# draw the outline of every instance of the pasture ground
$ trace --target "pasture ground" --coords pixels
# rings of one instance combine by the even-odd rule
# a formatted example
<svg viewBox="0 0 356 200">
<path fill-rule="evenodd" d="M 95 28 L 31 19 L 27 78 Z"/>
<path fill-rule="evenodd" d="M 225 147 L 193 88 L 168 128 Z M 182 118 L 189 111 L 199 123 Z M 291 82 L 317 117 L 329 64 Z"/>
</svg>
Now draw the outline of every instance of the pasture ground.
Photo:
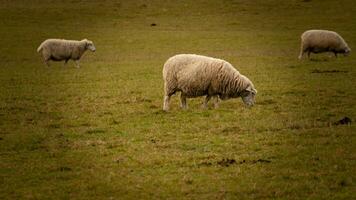
<svg viewBox="0 0 356 200">
<path fill-rule="evenodd" d="M 308 29 L 334 29 L 343 36 L 351 48 L 356 51 L 356 0 L 257 0 L 253 1 L 235 0 L 164 1 L 160 0 L 112 1 L 16 0 L 12 1 L 0 0 L 0 199 L 270 199 L 356 199 L 356 139 L 355 134 L 356 104 L 356 53 L 336 59 L 329 54 L 312 55 L 312 60 L 298 60 L 301 33 Z M 221 102 L 219 109 L 201 109 L 202 98 L 188 100 L 189 110 L 179 110 L 179 99 L 177 95 L 172 98 L 171 112 L 162 112 L 163 88 L 162 67 L 167 58 L 178 53 L 196 53 L 225 59 L 253 81 L 258 91 L 256 106 L 246 109 L 239 98 Z M 61 63 L 52 63 L 51 68 L 46 68 L 35 50 L 45 38 L 88 39 L 94 41 L 97 49 L 96 53 L 87 52 L 82 59 L 80 69 L 75 68 L 72 60 L 65 66 Z M 353 124 L 336 126 L 331 124 L 346 116 L 352 119 Z"/>
</svg>

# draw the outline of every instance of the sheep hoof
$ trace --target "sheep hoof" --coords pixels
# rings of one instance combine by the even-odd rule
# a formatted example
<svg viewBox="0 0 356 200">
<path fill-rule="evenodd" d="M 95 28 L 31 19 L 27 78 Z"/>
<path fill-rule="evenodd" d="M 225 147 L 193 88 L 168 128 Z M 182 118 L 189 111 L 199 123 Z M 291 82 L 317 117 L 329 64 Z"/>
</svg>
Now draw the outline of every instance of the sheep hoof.
<svg viewBox="0 0 356 200">
<path fill-rule="evenodd" d="M 169 111 L 169 107 L 167 106 L 163 106 L 163 111 L 168 112 Z"/>
<path fill-rule="evenodd" d="M 202 104 L 201 108 L 205 110 L 209 109 L 207 108 L 209 107 L 205 104 Z"/>
<path fill-rule="evenodd" d="M 181 106 L 181 109 L 186 110 L 189 108 L 186 106 Z"/>
</svg>

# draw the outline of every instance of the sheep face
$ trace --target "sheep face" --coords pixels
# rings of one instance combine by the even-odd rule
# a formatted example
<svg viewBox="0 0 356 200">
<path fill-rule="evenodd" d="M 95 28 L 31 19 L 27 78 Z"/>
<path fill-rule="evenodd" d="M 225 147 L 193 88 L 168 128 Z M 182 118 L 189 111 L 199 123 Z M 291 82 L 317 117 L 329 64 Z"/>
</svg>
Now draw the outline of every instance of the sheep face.
<svg viewBox="0 0 356 200">
<path fill-rule="evenodd" d="M 255 101 L 255 95 L 257 94 L 257 90 L 250 87 L 248 88 L 241 93 L 241 97 L 245 105 L 249 107 L 254 105 Z"/>
<path fill-rule="evenodd" d="M 348 46 L 344 51 L 343 54 L 344 56 L 348 56 L 350 54 L 351 50 Z"/>
<path fill-rule="evenodd" d="M 86 45 L 86 49 L 88 49 L 93 52 L 95 52 L 96 49 L 92 41 L 85 39 Z"/>
</svg>

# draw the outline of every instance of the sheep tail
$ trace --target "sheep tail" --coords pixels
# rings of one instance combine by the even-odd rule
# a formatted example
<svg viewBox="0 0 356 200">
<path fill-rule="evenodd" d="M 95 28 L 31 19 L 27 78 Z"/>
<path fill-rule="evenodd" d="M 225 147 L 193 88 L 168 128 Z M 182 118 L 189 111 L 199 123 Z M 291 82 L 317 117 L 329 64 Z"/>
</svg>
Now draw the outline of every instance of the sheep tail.
<svg viewBox="0 0 356 200">
<path fill-rule="evenodd" d="M 42 51 L 43 47 L 43 44 L 41 44 L 37 49 L 37 51 L 38 53 Z"/>
</svg>

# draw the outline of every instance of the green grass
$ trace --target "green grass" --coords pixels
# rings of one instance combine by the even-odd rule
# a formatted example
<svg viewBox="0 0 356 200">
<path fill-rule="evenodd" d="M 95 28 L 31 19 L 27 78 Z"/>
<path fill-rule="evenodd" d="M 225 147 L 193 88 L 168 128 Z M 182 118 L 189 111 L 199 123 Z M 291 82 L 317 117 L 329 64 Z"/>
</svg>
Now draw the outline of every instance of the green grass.
<svg viewBox="0 0 356 200">
<path fill-rule="evenodd" d="M 154 1 L 63 1 L 16 0 L 0 2 L 0 199 L 356 199 L 356 185 L 355 84 L 356 53 L 336 59 L 327 54 L 312 55 L 312 60 L 297 61 L 301 33 L 308 29 L 330 29 L 340 33 L 352 49 L 356 49 L 356 2 L 352 0 L 333 1 L 329 0 L 266 0 L 246 1 L 240 0 Z M 223 100 L 218 109 L 201 109 L 202 98 L 188 99 L 189 110 L 180 110 L 178 96 L 173 97 L 170 113 L 162 112 L 163 86 L 161 71 L 165 60 L 176 53 L 196 53 L 225 59 L 253 81 L 258 91 L 255 107 L 246 109 L 240 99 Z M 59 63 L 52 63 L 51 68 L 46 68 L 36 51 L 40 43 L 46 38 L 91 39 L 98 50 L 94 53 L 87 52 L 81 60 L 81 69 L 76 69 L 71 61 L 64 67 Z M 346 116 L 354 120 L 351 125 L 335 126 L 331 124 Z M 333 73 L 312 73 L 334 70 L 342 71 Z"/>
</svg>

